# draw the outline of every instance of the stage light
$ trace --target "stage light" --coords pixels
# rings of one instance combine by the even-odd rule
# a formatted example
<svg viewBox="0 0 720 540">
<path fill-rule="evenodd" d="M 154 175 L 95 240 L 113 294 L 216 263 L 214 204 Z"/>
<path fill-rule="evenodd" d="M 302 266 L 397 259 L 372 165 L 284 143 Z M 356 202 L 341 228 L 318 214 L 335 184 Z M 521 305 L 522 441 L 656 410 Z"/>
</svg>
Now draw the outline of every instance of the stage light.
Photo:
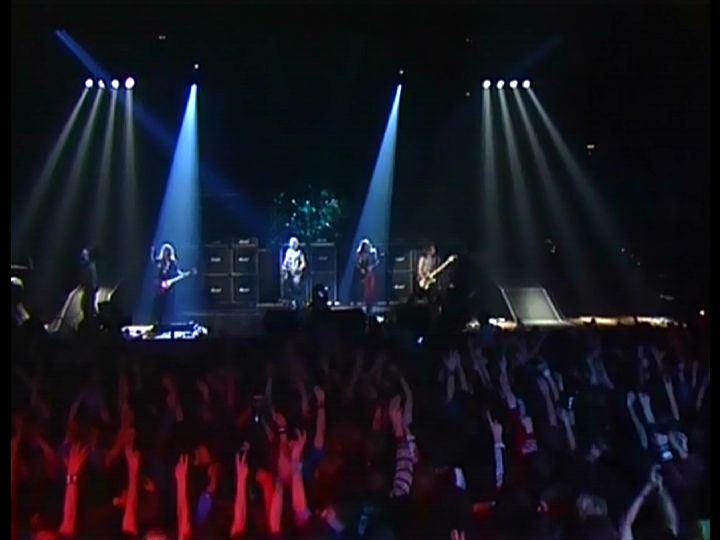
<svg viewBox="0 0 720 540">
<path fill-rule="evenodd" d="M 116 90 L 119 88 L 120 84 L 118 80 L 117 79 L 113 79 L 111 82 L 111 87 Z"/>
<path fill-rule="evenodd" d="M 510 86 L 512 89 L 516 89 L 518 86 L 518 82 L 515 80 L 514 80 L 510 82 Z"/>
<path fill-rule="evenodd" d="M 488 89 L 490 88 L 492 83 L 491 82 L 490 80 L 485 80 L 482 85 L 484 89 Z"/>
<path fill-rule="evenodd" d="M 102 89 L 106 88 L 105 87 L 105 84 L 103 80 L 101 79 L 99 79 L 98 82 L 98 87 Z"/>
<path fill-rule="evenodd" d="M 706 316 L 705 315 L 705 310 L 701 309 L 700 311 L 699 309 L 699 315 L 702 317 Z"/>
<path fill-rule="evenodd" d="M 466 91 L 465 95 L 466 97 L 470 97 L 471 93 L 470 91 Z"/>
<path fill-rule="evenodd" d="M 402 75 L 400 76 L 404 75 L 404 69 L 401 68 L 399 71 L 399 75 Z"/>
<path fill-rule="evenodd" d="M 85 87 L 88 88 L 88 89 L 93 87 L 94 86 L 94 82 L 93 79 L 89 78 L 85 81 Z"/>
<path fill-rule="evenodd" d="M 523 88 L 528 89 L 529 89 L 531 85 L 530 80 L 525 80 L 522 84 Z"/>
<path fill-rule="evenodd" d="M 503 80 L 499 80 L 496 85 L 497 89 L 501 89 L 503 88 L 505 83 L 504 82 Z"/>
<path fill-rule="evenodd" d="M 125 81 L 125 88 L 128 90 L 132 89 L 135 85 L 135 81 L 132 77 L 128 77 Z"/>
<path fill-rule="evenodd" d="M 200 65 L 196 63 L 195 65 L 194 63 L 194 70 L 198 70 L 200 66 Z"/>
</svg>

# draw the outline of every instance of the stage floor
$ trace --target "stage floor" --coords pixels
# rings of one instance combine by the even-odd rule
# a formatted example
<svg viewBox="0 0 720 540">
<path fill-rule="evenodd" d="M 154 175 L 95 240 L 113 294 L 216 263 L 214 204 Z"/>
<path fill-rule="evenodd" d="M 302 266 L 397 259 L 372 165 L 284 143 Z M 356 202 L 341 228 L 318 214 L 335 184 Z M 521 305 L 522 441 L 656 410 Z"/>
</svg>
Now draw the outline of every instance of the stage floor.
<svg viewBox="0 0 720 540">
<path fill-rule="evenodd" d="M 195 331 L 195 337 L 207 336 L 212 337 L 249 337 L 262 336 L 268 334 L 268 322 L 272 328 L 286 321 L 293 311 L 278 302 L 271 304 L 260 304 L 251 309 L 236 309 L 183 312 L 178 332 L 188 335 Z M 664 317 L 621 316 L 614 317 L 584 316 L 559 320 L 527 319 L 520 324 L 516 321 L 494 316 L 489 319 L 490 324 L 503 330 L 511 331 L 524 327 L 533 327 L 554 330 L 575 326 L 585 326 L 591 324 L 604 327 L 613 326 L 629 326 L 637 324 L 643 324 L 655 326 L 665 326 L 676 324 L 674 320 Z M 399 322 L 399 306 L 380 305 L 374 309 L 372 315 L 378 323 Z M 329 307 L 331 312 L 341 317 L 345 314 L 358 321 L 353 314 L 359 314 L 361 310 L 358 306 L 344 306 L 337 305 Z M 151 327 L 135 325 L 127 328 L 128 333 L 139 339 L 150 331 Z M 417 306 L 421 313 L 412 315 L 402 324 L 412 326 L 414 321 L 426 319 L 428 313 L 422 314 L 423 306 Z M 480 326 L 477 320 L 468 320 L 465 325 L 465 331 L 470 332 L 478 331 Z M 209 330 L 205 332 L 189 329 L 194 326 Z M 300 318 L 309 313 L 306 309 L 300 312 Z M 178 339 L 193 339 L 187 337 Z M 173 339 L 168 337 L 159 339 Z M 167 335 L 167 330 L 162 335 Z"/>
</svg>

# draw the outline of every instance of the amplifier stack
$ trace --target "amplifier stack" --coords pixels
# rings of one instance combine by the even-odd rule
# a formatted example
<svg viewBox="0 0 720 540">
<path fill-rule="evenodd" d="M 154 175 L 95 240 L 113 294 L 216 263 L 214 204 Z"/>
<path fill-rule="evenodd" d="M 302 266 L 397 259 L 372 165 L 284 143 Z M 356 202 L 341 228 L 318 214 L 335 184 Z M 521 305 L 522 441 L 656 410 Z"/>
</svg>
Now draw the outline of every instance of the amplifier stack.
<svg viewBox="0 0 720 540">
<path fill-rule="evenodd" d="M 203 266 L 204 288 L 207 305 L 212 308 L 226 308 L 232 306 L 254 308 L 258 301 L 258 244 L 257 239 L 238 239 L 229 244 L 218 242 L 204 246 L 203 255 Z"/>
</svg>

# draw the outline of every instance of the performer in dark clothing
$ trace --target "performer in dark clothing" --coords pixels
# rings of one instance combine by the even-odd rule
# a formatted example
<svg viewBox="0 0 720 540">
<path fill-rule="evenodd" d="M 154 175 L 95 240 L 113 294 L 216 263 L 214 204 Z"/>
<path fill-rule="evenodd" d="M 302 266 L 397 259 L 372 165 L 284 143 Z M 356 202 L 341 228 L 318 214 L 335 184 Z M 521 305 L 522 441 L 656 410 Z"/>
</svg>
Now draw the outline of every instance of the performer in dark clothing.
<svg viewBox="0 0 720 540">
<path fill-rule="evenodd" d="M 358 246 L 356 253 L 356 268 L 362 289 L 363 293 L 363 303 L 367 314 L 371 313 L 375 302 L 376 282 L 376 278 L 374 270 L 380 260 L 377 250 L 368 239 L 363 239 Z"/>
<path fill-rule="evenodd" d="M 96 303 L 96 295 L 98 288 L 98 284 L 96 264 L 91 252 L 88 248 L 83 248 L 80 257 L 80 284 L 82 291 L 81 307 L 84 321 L 91 321 L 97 316 Z"/>
<path fill-rule="evenodd" d="M 153 324 L 161 324 L 166 323 L 168 318 L 172 317 L 174 296 L 173 285 L 184 275 L 180 270 L 177 264 L 177 258 L 175 249 L 171 243 L 164 243 L 157 253 L 153 245 L 151 249 L 151 258 L 156 267 L 155 288 L 152 312 L 152 320 Z"/>
</svg>

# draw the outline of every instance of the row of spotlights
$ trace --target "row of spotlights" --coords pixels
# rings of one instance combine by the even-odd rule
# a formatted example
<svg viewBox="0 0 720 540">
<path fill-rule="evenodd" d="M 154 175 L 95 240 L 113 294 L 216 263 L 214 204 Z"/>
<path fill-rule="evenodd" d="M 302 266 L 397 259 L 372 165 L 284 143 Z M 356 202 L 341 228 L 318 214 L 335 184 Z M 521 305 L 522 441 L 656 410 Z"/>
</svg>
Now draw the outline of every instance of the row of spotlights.
<svg viewBox="0 0 720 540">
<path fill-rule="evenodd" d="M 505 80 L 498 80 L 496 84 L 496 89 L 502 89 L 505 85 Z M 512 80 L 509 84 L 510 88 L 515 89 L 519 86 L 518 80 Z M 485 80 L 483 83 L 483 88 L 488 89 L 492 86 L 492 82 L 489 80 Z M 530 80 L 526 80 L 522 82 L 522 87 L 526 89 L 530 88 L 531 84 Z"/>
<path fill-rule="evenodd" d="M 132 89 L 135 85 L 135 81 L 132 77 L 128 77 L 125 81 L 124 85 L 127 90 Z M 117 79 L 113 79 L 110 83 L 111 87 L 116 90 L 120 88 L 120 81 Z M 85 87 L 89 89 L 95 85 L 95 81 L 91 78 L 88 78 L 85 82 Z M 101 89 L 105 89 L 106 85 L 105 81 L 100 78 L 97 82 L 97 86 Z"/>
</svg>

